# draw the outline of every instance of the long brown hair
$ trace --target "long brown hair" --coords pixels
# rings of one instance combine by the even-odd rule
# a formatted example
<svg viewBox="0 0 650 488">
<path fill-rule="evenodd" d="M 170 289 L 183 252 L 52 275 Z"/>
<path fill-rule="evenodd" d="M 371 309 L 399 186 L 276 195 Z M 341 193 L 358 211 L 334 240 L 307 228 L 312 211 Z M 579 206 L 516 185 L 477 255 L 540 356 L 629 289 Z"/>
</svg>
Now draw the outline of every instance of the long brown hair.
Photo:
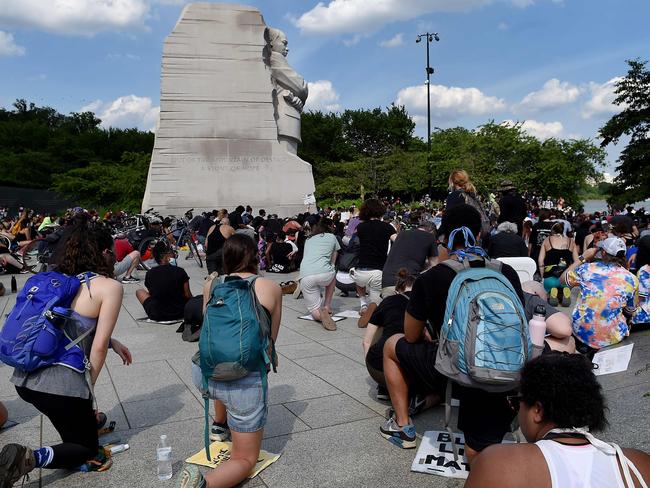
<svg viewBox="0 0 650 488">
<path fill-rule="evenodd" d="M 104 251 L 108 250 L 113 253 L 113 240 L 109 232 L 103 228 L 94 226 L 88 226 L 86 222 L 82 221 L 76 223 L 72 228 L 68 237 L 60 243 L 61 249 L 56 258 L 56 270 L 69 275 L 75 275 L 86 272 L 93 272 L 111 278 L 113 277 L 113 265 L 105 257 Z"/>
<path fill-rule="evenodd" d="M 257 248 L 254 242 L 249 236 L 241 234 L 235 234 L 226 240 L 223 246 L 223 269 L 226 274 L 239 273 L 249 273 L 258 274 L 258 261 Z"/>
</svg>

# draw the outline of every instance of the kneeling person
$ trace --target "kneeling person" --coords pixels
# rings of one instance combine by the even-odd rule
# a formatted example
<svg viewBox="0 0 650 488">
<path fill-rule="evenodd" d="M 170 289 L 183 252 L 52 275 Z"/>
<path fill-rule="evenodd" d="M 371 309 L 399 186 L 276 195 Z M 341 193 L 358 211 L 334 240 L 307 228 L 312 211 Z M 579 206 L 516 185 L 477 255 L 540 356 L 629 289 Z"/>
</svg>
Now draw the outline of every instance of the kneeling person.
<svg viewBox="0 0 650 488">
<path fill-rule="evenodd" d="M 448 292 L 457 273 L 442 262 L 419 276 L 414 285 L 405 316 L 404 335 L 399 334 L 388 338 L 384 348 L 384 373 L 395 414 L 381 427 L 381 434 L 393 443 L 404 448 L 416 448 L 415 427 L 409 417 L 408 410 L 409 389 L 418 391 L 435 392 L 442 398 L 448 379 L 435 369 L 437 346 L 425 332 L 425 325 L 428 320 L 437 336 L 440 332 L 444 319 Z M 477 453 L 492 444 L 500 443 L 504 435 L 509 431 L 514 414 L 507 404 L 507 393 L 493 393 L 454 384 L 454 394 L 460 401 L 458 427 L 465 434 L 467 458 L 471 461 Z M 472 269 L 485 267 L 485 250 L 467 243 L 465 232 L 470 233 L 478 239 L 481 231 L 481 217 L 478 211 L 469 205 L 456 205 L 444 215 L 441 228 L 447 242 L 453 230 L 461 230 L 447 246 L 452 251 L 452 259 L 467 258 Z M 523 305 L 524 299 L 518 275 L 510 266 L 503 264 L 500 270 L 510 283 Z"/>
<path fill-rule="evenodd" d="M 175 256 L 175 252 L 170 248 L 168 242 L 160 241 L 153 247 L 153 255 L 158 265 L 147 272 L 145 279 L 146 290 L 140 288 L 136 292 L 136 296 L 150 319 L 156 321 L 167 321 L 183 319 L 185 304 L 192 296 L 189 284 L 189 277 L 184 269 L 170 263 Z"/>
</svg>

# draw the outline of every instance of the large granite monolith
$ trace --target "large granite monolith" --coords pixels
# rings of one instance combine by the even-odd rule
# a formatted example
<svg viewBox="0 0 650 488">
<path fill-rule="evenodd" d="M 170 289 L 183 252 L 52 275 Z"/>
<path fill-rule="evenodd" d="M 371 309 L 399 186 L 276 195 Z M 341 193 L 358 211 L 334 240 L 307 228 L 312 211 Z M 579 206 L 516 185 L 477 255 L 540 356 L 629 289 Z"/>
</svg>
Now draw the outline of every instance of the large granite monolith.
<svg viewBox="0 0 650 488">
<path fill-rule="evenodd" d="M 304 80 L 286 61 L 287 39 L 281 31 L 267 27 L 260 12 L 253 7 L 225 4 L 190 4 L 185 7 L 177 24 L 164 43 L 162 63 L 160 117 L 142 206 L 145 210 L 152 207 L 163 214 L 182 214 L 186 209 L 207 210 L 218 208 L 232 209 L 243 203 L 286 217 L 304 210 L 306 197 L 315 191 L 311 165 L 297 157 L 296 151 L 300 138 L 300 117 L 307 95 L 307 86 Z"/>
</svg>

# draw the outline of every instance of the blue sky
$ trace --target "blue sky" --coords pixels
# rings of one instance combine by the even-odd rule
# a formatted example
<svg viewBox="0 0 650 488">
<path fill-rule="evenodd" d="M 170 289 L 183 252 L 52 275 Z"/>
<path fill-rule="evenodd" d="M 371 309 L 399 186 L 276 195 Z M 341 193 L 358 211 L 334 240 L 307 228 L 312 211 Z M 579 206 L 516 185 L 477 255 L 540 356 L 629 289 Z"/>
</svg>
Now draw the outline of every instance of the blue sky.
<svg viewBox="0 0 650 488">
<path fill-rule="evenodd" d="M 290 45 L 289 62 L 311 83 L 308 108 L 325 110 L 385 106 L 395 102 L 404 104 L 418 125 L 417 135 L 426 136 L 425 45 L 415 43 L 415 35 L 428 31 L 439 32 L 440 41 L 431 45 L 431 62 L 436 71 L 432 79 L 432 123 L 433 127 L 476 126 L 491 119 L 523 122 L 525 130 L 538 137 L 596 137 L 597 129 L 618 109 L 611 104 L 614 78 L 626 74 L 625 58 L 650 58 L 650 2 L 626 0 L 323 0 L 259 0 L 246 2 L 261 9 L 267 23 L 286 31 Z M 187 2 L 177 0 L 0 0 L 0 106 L 8 107 L 19 97 L 66 112 L 94 109 L 107 126 L 154 128 L 158 116 L 161 47 Z M 617 153 L 616 147 L 610 151 L 609 172 Z"/>
</svg>

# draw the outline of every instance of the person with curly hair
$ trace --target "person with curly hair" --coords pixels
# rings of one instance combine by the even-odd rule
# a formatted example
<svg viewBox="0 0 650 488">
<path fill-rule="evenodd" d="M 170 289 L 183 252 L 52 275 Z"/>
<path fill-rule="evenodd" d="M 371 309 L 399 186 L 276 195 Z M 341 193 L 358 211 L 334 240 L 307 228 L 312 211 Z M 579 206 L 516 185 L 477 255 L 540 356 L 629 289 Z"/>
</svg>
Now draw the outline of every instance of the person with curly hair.
<svg viewBox="0 0 650 488">
<path fill-rule="evenodd" d="M 648 487 L 644 480 L 650 480 L 650 455 L 639 450 L 624 448 L 598 440 L 590 432 L 604 429 L 606 425 L 605 402 L 600 384 L 594 374 L 591 362 L 583 356 L 553 352 L 531 360 L 522 369 L 519 395 L 509 398 L 512 409 L 518 411 L 519 424 L 528 444 L 502 444 L 490 446 L 479 455 L 473 464 L 465 488 L 520 488 L 601 487 L 616 488 Z"/>
<path fill-rule="evenodd" d="M 109 232 L 99 227 L 89 227 L 83 222 L 79 222 L 71 231 L 58 257 L 57 271 L 71 276 L 85 274 L 88 279 L 83 281 L 72 303 L 72 320 L 68 320 L 64 326 L 67 336 L 74 338 L 91 331 L 80 343 L 90 363 L 89 380 L 83 374 L 62 365 L 52 365 L 28 373 L 15 369 L 11 379 L 19 396 L 34 407 L 49 419 L 62 439 L 62 443 L 33 450 L 27 446 L 16 444 L 6 444 L 0 454 L 0 487 L 10 486 L 35 468 L 102 470 L 108 469 L 111 463 L 110 459 L 99 445 L 96 414 L 93 403 L 93 387 L 104 365 L 109 347 L 113 349 L 127 366 L 133 361 L 128 348 L 112 336 L 121 307 L 123 294 L 122 285 L 113 278 L 114 254 L 113 241 Z"/>
</svg>

